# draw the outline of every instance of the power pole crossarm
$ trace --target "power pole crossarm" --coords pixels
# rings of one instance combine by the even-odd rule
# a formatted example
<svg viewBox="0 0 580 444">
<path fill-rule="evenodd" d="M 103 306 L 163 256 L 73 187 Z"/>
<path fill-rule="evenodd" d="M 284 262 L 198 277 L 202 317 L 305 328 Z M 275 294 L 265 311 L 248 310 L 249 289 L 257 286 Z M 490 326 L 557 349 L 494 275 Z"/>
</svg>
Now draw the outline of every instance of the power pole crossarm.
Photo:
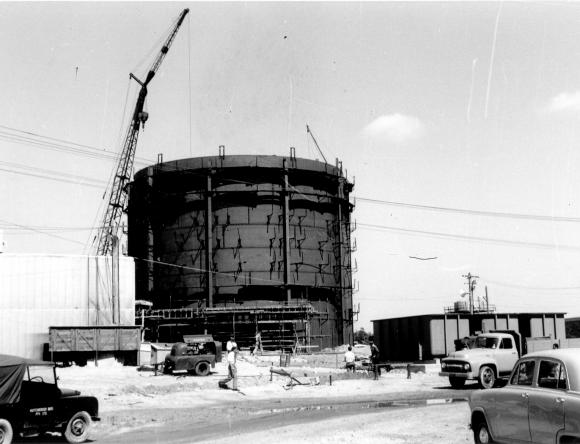
<svg viewBox="0 0 580 444">
<path fill-rule="evenodd" d="M 474 314 L 474 299 L 473 294 L 475 287 L 477 281 L 475 279 L 479 278 L 479 276 L 475 276 L 470 273 L 466 275 L 461 276 L 465 278 L 469 281 L 467 282 L 468 286 L 469 298 L 470 314 Z"/>
<path fill-rule="evenodd" d="M 140 129 L 148 119 L 148 113 L 144 111 L 145 100 L 148 92 L 147 87 L 152 80 L 169 50 L 174 39 L 189 9 L 183 9 L 177 21 L 148 72 L 145 81 L 140 81 L 135 75 L 130 74 L 131 78 L 137 81 L 141 87 L 129 127 L 127 132 L 109 196 L 109 200 L 100 230 L 97 247 L 97 255 L 110 255 L 113 247 L 112 239 L 117 233 L 127 201 L 127 187 L 130 181 L 138 138 Z"/>
</svg>

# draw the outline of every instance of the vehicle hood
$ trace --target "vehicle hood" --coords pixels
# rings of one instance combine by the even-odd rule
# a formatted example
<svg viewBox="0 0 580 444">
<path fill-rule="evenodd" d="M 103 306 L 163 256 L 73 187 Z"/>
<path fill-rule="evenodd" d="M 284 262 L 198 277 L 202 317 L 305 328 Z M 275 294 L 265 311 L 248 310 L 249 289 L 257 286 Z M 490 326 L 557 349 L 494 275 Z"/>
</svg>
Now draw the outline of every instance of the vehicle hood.
<svg viewBox="0 0 580 444">
<path fill-rule="evenodd" d="M 444 360 L 448 359 L 459 360 L 465 360 L 467 361 L 471 359 L 477 359 L 485 357 L 490 357 L 494 354 L 492 350 L 480 348 L 475 349 L 463 350 L 450 353 L 447 358 L 442 359 Z"/>
</svg>

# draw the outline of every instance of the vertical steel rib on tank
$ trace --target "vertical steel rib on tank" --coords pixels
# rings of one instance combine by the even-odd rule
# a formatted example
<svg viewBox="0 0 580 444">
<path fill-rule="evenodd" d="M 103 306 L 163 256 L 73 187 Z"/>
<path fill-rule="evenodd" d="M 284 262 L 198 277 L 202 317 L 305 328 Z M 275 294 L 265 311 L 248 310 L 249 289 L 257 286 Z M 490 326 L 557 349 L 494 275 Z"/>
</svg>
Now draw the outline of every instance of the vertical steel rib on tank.
<svg viewBox="0 0 580 444">
<path fill-rule="evenodd" d="M 129 221 L 129 255 L 142 259 L 137 261 L 137 295 L 150 300 L 159 308 L 202 306 L 211 308 L 236 306 L 285 305 L 297 302 L 308 302 L 327 317 L 314 330 L 333 329 L 329 346 L 344 342 L 345 326 L 349 324 L 352 333 L 352 291 L 350 225 L 351 205 L 348 198 L 353 186 L 342 174 L 342 168 L 317 161 L 293 157 L 237 155 L 193 158 L 155 164 L 138 172 L 131 186 L 128 211 Z"/>
</svg>

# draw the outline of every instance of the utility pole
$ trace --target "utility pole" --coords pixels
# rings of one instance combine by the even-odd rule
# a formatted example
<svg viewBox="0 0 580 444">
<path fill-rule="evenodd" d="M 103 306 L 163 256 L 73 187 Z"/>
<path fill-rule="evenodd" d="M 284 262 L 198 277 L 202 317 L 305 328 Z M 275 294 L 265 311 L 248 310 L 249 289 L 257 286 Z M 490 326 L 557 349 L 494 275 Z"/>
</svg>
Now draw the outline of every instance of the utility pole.
<svg viewBox="0 0 580 444">
<path fill-rule="evenodd" d="M 487 285 L 485 287 L 485 294 L 486 308 L 486 312 L 490 313 L 489 312 L 489 301 Z"/>
<path fill-rule="evenodd" d="M 470 273 L 466 275 L 461 276 L 465 278 L 468 280 L 469 302 L 470 310 L 470 314 L 474 314 L 474 305 L 473 292 L 475 288 L 477 281 L 474 279 L 479 278 L 479 276 L 475 276 Z"/>
<path fill-rule="evenodd" d="M 119 276 L 119 238 L 115 235 L 113 235 L 112 242 L 112 321 L 113 325 L 120 325 L 120 299 Z"/>
</svg>

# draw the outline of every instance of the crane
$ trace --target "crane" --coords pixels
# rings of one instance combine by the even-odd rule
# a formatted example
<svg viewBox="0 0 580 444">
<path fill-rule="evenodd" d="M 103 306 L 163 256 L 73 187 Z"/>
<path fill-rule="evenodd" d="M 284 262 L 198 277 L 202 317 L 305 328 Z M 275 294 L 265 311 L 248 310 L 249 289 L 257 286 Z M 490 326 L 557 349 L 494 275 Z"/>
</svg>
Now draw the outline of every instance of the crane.
<svg viewBox="0 0 580 444">
<path fill-rule="evenodd" d="M 310 129 L 309 125 L 306 125 L 306 129 L 308 134 L 310 134 L 311 137 L 314 142 L 316 147 L 321 155 L 325 163 L 328 163 L 315 137 L 314 136 L 314 135 Z"/>
<path fill-rule="evenodd" d="M 147 87 L 155 75 L 168 52 L 185 17 L 190 9 L 183 9 L 155 60 L 148 72 L 143 82 L 130 72 L 130 78 L 134 79 L 141 87 L 126 135 L 109 196 L 109 200 L 100 229 L 97 242 L 97 255 L 111 255 L 113 248 L 113 236 L 116 236 L 127 201 L 127 187 L 131 177 L 136 147 L 140 129 L 148 119 L 148 114 L 144 109 L 145 100 L 148 92 Z"/>
</svg>

